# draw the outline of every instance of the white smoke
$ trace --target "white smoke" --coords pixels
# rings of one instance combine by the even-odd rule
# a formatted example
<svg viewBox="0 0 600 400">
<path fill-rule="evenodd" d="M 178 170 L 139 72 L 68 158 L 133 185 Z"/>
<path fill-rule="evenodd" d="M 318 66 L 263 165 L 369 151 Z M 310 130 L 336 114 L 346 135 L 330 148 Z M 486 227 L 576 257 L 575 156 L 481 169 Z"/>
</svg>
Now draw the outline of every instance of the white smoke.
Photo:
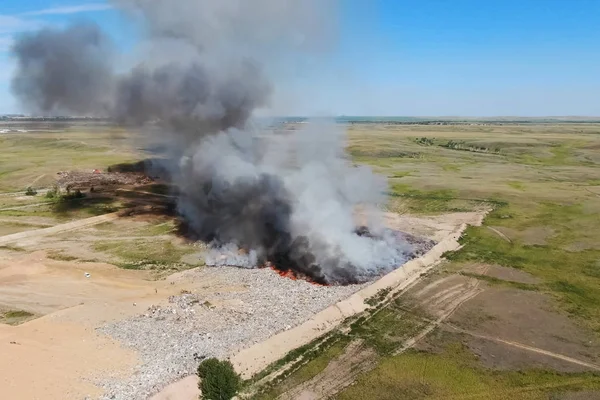
<svg viewBox="0 0 600 400">
<path fill-rule="evenodd" d="M 62 29 L 47 29 L 17 38 L 13 50 L 19 67 L 13 82 L 14 93 L 33 112 L 56 113 L 75 112 L 79 114 L 106 116 L 151 136 L 160 143 L 180 193 L 179 210 L 197 235 L 217 248 L 208 254 L 207 263 L 217 265 L 256 266 L 267 261 L 328 283 L 350 283 L 364 280 L 390 270 L 407 260 L 409 249 L 379 227 L 370 227 L 378 236 L 357 235 L 354 214 L 357 207 L 374 216 L 377 204 L 384 200 L 385 181 L 366 167 L 354 167 L 345 154 L 345 133 L 338 125 L 313 122 L 298 130 L 282 134 L 254 129 L 251 120 L 255 111 L 268 106 L 274 82 L 268 79 L 268 71 L 289 61 L 299 52 L 324 50 L 330 42 L 338 14 L 337 0 L 113 0 L 114 5 L 138 25 L 143 35 L 138 53 L 140 62 L 125 73 L 115 73 L 112 47 L 100 28 L 92 24 L 80 24 Z"/>
</svg>

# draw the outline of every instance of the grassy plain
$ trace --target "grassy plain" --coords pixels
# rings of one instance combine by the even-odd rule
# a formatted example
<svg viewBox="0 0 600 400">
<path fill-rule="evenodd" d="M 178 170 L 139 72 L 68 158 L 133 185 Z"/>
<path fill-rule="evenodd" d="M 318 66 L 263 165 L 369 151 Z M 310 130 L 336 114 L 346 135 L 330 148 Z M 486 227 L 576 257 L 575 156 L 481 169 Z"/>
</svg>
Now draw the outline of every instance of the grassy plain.
<svg viewBox="0 0 600 400">
<path fill-rule="evenodd" d="M 357 126 L 350 129 L 349 151 L 361 154 L 361 160 L 374 166 L 377 171 L 390 177 L 390 209 L 398 212 L 423 213 L 458 211 L 484 203 L 494 206 L 494 211 L 486 218 L 484 226 L 469 229 L 463 239 L 464 249 L 448 257 L 457 268 L 467 262 L 477 261 L 521 269 L 541 279 L 539 289 L 554 295 L 565 310 L 600 333 L 600 223 L 600 187 L 595 179 L 600 173 L 600 126 L 593 124 L 565 124 L 559 125 L 513 126 Z M 474 148 L 498 149 L 493 153 L 450 149 L 440 146 L 452 140 L 464 142 Z M 394 154 L 406 151 L 411 157 L 382 157 L 378 149 L 385 149 Z M 434 145 L 422 145 L 416 140 L 420 137 L 430 138 Z M 509 242 L 487 227 L 492 227 L 507 235 Z M 411 172 L 398 178 L 400 172 Z"/>
<path fill-rule="evenodd" d="M 493 208 L 481 227 L 470 227 L 461 240 L 464 247 L 458 252 L 447 254 L 448 261 L 440 268 L 440 275 L 458 273 L 469 278 L 479 278 L 484 285 L 539 293 L 549 298 L 554 312 L 567 315 L 583 330 L 600 339 L 600 179 L 600 125 L 595 124 L 417 125 L 355 124 L 349 127 L 348 149 L 356 163 L 371 165 L 375 171 L 389 177 L 389 210 L 400 213 L 431 214 L 471 210 L 484 206 Z M 409 350 L 400 354 L 395 353 L 403 338 L 414 334 L 428 317 L 426 312 L 413 307 L 409 299 L 402 298 L 394 301 L 372 315 L 361 317 L 346 329 L 348 338 L 363 340 L 377 352 L 376 367 L 369 372 L 359 374 L 354 384 L 337 395 L 338 399 L 482 399 L 503 398 L 526 399 L 561 399 L 577 392 L 585 398 L 599 395 L 600 375 L 594 372 L 567 373 L 537 366 L 518 369 L 494 369 L 482 365 L 475 354 L 456 336 L 439 343 L 433 349 Z M 473 265 L 497 265 L 517 269 L 533 276 L 531 283 L 512 282 L 472 272 L 468 267 Z M 276 392 L 289 387 L 289 381 L 284 380 L 269 391 Z M 434 342 L 443 334 L 435 330 L 428 340 Z M 485 310 L 481 310 L 474 320 L 486 320 Z"/>
<path fill-rule="evenodd" d="M 436 214 L 493 207 L 482 227 L 469 228 L 461 240 L 464 246 L 460 251 L 446 255 L 448 260 L 440 269 L 440 274 L 461 274 L 465 277 L 479 279 L 484 285 L 538 293 L 551 299 L 553 311 L 567 315 L 580 327 L 600 337 L 600 124 L 567 124 L 475 125 L 407 125 L 361 124 L 349 126 L 348 149 L 355 162 L 369 165 L 389 178 L 389 211 L 411 214 Z M 560 399 L 568 392 L 588 391 L 598 394 L 600 379 L 594 372 L 560 372 L 550 368 L 496 369 L 483 366 L 468 346 L 456 337 L 445 338 L 433 349 L 410 350 L 396 355 L 401 344 L 427 324 L 429 315 L 403 298 L 392 301 L 374 313 L 349 322 L 341 334 L 317 351 L 305 349 L 311 355 L 307 363 L 255 396 L 264 399 L 274 398 L 322 373 L 332 360 L 338 359 L 348 344 L 359 339 L 374 353 L 374 370 L 358 374 L 354 385 L 338 394 L 339 399 L 349 400 L 367 398 L 396 399 L 453 399 L 469 398 Z M 27 187 L 41 188 L 52 186 L 57 171 L 100 168 L 141 158 L 122 131 L 103 127 L 43 132 L 13 133 L 0 136 L 0 215 L 3 235 L 109 212 L 121 207 L 108 199 L 62 202 L 43 196 L 1 195 L 5 192 L 25 191 Z M 184 257 L 199 250 L 172 239 L 176 226 L 169 220 L 134 220 L 105 224 L 80 231 L 81 241 L 68 232 L 51 243 L 34 243 L 36 249 L 48 247 L 50 257 L 63 260 L 98 260 L 112 262 L 128 269 L 181 264 Z M 513 282 L 480 274 L 468 268 L 474 264 L 503 266 L 517 269 L 536 278 L 528 283 Z M 18 323 L 31 317 L 8 309 L 0 317 L 9 323 Z M 436 330 L 428 338 L 434 342 L 444 335 Z M 483 309 L 476 319 L 486 319 Z M 11 251 L 23 249 L 4 246 Z"/>
<path fill-rule="evenodd" d="M 83 125 L 61 126 L 55 122 L 44 126 L 26 127 L 30 132 L 14 131 L 0 135 L 0 236 L 38 229 L 117 211 L 136 205 L 139 197 L 148 203 L 146 194 L 123 192 L 116 196 L 112 193 L 97 193 L 82 198 L 58 196 L 47 193 L 55 185 L 57 173 L 61 171 L 90 171 L 94 169 L 106 170 L 109 166 L 141 160 L 148 155 L 141 149 L 137 148 L 132 136 L 119 128 L 107 126 Z M 118 223 L 108 223 L 79 230 L 77 235 L 70 232 L 55 237 L 33 242 L 25 248 L 5 245 L 5 249 L 32 251 L 39 249 L 47 250 L 49 258 L 65 261 L 98 261 L 109 262 L 127 269 L 154 269 L 163 271 L 191 267 L 181 257 L 200 251 L 176 237 L 176 225 L 172 218 L 160 216 L 149 218 L 124 218 Z M 140 190 L 161 193 L 169 190 L 159 185 L 147 185 Z M 35 195 L 25 195 L 28 186 L 36 190 Z"/>
<path fill-rule="evenodd" d="M 60 171 L 103 169 L 110 165 L 137 160 L 140 156 L 133 151 L 131 140 L 122 130 L 108 127 L 78 126 L 63 128 L 55 128 L 46 131 L 16 132 L 0 134 L 0 192 L 23 191 L 28 187 L 47 187 L 53 184 L 56 173 Z"/>
</svg>

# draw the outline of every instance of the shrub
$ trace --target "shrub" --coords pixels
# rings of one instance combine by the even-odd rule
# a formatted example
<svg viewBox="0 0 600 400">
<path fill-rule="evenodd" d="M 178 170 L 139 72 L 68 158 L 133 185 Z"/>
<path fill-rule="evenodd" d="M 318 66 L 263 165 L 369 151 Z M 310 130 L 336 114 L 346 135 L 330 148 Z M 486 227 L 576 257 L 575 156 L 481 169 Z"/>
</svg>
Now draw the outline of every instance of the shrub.
<svg viewBox="0 0 600 400">
<path fill-rule="evenodd" d="M 52 189 L 48 190 L 48 191 L 46 194 L 46 198 L 50 199 L 54 199 L 59 194 L 59 190 L 58 186 L 54 186 Z"/>
<path fill-rule="evenodd" d="M 26 190 L 25 195 L 28 196 L 33 196 L 37 195 L 37 191 L 31 187 L 28 187 Z"/>
<path fill-rule="evenodd" d="M 235 371 L 232 364 L 228 361 L 221 361 L 215 358 L 211 358 L 203 361 L 198 368 L 198 375 L 201 380 L 198 386 L 202 392 L 201 399 L 208 400 L 228 400 L 236 395 L 240 387 L 241 381 L 239 376 Z"/>
</svg>

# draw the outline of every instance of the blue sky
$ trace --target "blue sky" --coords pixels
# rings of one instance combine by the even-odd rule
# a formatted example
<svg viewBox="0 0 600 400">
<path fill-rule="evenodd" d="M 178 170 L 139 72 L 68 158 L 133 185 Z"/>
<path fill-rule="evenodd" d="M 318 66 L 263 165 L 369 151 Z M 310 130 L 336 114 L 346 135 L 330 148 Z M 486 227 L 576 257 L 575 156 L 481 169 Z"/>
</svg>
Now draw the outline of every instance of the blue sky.
<svg viewBox="0 0 600 400">
<path fill-rule="evenodd" d="M 458 115 L 482 116 L 505 115 L 525 116 L 572 115 L 600 116 L 600 0 L 341 0 L 340 37 L 327 57 L 319 57 L 290 69 L 284 82 L 277 82 L 273 112 L 283 114 L 318 114 L 423 116 Z M 130 48 L 135 41 L 134 31 L 120 23 L 120 17 L 102 1 L 87 3 L 70 0 L 2 0 L 0 7 L 0 113 L 19 111 L 9 89 L 12 64 L 8 49 L 13 34 L 45 25 L 62 25 L 75 18 L 92 19 L 103 25 L 122 49 Z"/>
</svg>

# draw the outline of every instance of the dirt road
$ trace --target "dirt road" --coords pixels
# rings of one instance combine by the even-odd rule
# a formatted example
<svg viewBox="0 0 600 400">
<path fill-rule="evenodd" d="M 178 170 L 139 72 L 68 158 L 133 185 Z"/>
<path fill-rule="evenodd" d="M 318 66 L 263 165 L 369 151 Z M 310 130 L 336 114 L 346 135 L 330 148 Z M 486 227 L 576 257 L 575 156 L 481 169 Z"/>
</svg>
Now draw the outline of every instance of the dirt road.
<svg viewBox="0 0 600 400">
<path fill-rule="evenodd" d="M 35 230 L 26 231 L 0 237 L 0 246 L 18 242 L 20 241 L 37 237 L 48 236 L 84 228 L 115 220 L 115 219 L 119 218 L 120 213 L 117 212 L 75 221 L 46 228 Z"/>
</svg>

